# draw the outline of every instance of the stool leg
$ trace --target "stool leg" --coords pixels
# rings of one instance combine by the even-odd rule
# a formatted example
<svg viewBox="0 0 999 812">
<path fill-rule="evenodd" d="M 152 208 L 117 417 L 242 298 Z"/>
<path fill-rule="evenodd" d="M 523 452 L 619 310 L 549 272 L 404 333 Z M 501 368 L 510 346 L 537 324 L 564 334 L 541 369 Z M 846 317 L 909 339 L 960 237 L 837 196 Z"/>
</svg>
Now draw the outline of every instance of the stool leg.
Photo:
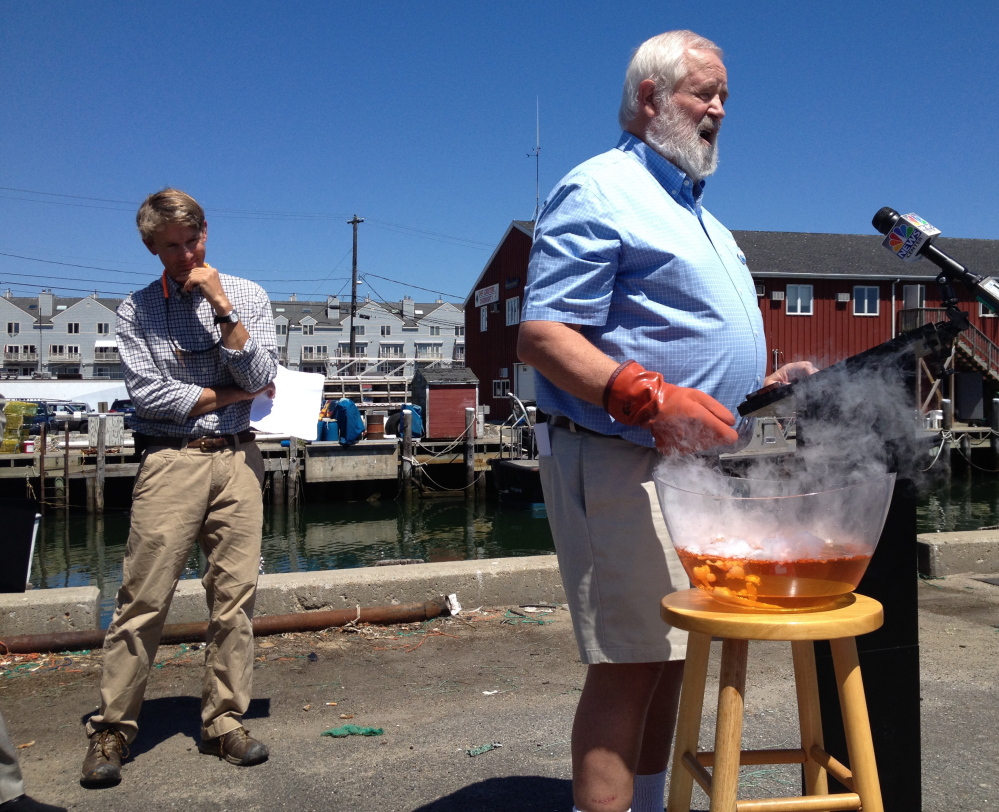
<svg viewBox="0 0 999 812">
<path fill-rule="evenodd" d="M 693 778 L 682 762 L 685 753 L 696 755 L 703 705 L 703 701 L 711 639 L 711 635 L 689 632 L 686 657 L 679 705 L 677 727 L 668 798 L 667 812 L 690 812 Z"/>
<path fill-rule="evenodd" d="M 804 641 L 792 641 L 792 649 L 801 740 L 801 746 L 808 758 L 804 765 L 805 795 L 828 795 L 828 777 L 826 771 L 812 760 L 809 755 L 813 746 L 824 747 L 814 650 L 814 643 L 808 639 Z"/>
<path fill-rule="evenodd" d="M 865 696 L 855 639 L 848 637 L 830 640 L 834 666 L 840 701 L 848 752 L 855 790 L 859 794 L 863 812 L 884 812 Z"/>
<path fill-rule="evenodd" d="M 731 812 L 735 809 L 738 787 L 747 660 L 748 656 L 748 640 L 725 639 L 723 643 L 715 744 L 715 764 L 712 774 L 712 784 L 710 812 Z"/>
</svg>

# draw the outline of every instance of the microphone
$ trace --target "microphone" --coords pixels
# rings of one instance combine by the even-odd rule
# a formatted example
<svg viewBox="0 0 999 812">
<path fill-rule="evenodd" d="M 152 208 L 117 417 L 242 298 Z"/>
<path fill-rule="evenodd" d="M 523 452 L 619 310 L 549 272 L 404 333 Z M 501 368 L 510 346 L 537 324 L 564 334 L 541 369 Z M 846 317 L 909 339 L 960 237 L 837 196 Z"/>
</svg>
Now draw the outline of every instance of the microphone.
<svg viewBox="0 0 999 812">
<path fill-rule="evenodd" d="M 902 259 L 910 262 L 924 257 L 941 269 L 944 279 L 955 278 L 967 287 L 977 299 L 995 312 L 999 314 L 999 280 L 993 277 L 985 277 L 971 271 L 937 248 L 931 241 L 941 232 L 916 214 L 901 215 L 891 207 L 883 207 L 873 217 L 872 224 L 877 231 L 887 236 L 881 245 Z"/>
</svg>

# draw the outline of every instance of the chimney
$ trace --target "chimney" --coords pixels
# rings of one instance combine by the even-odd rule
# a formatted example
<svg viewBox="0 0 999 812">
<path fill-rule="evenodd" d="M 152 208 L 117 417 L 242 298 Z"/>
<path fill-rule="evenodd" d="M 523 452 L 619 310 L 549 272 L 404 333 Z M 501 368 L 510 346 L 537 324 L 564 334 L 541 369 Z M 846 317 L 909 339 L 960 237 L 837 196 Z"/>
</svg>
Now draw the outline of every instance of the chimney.
<svg viewBox="0 0 999 812">
<path fill-rule="evenodd" d="M 8 299 L 12 299 L 12 291 L 9 287 L 4 294 L 4 298 Z"/>
<path fill-rule="evenodd" d="M 38 294 L 38 303 L 39 315 L 45 317 L 52 317 L 54 310 L 54 297 L 51 291 L 43 291 Z"/>
<path fill-rule="evenodd" d="M 415 302 L 410 297 L 405 296 L 401 303 L 403 319 L 413 320 L 415 316 Z"/>
<path fill-rule="evenodd" d="M 297 295 L 296 293 L 292 293 L 289 297 L 289 302 L 297 302 Z"/>
<path fill-rule="evenodd" d="M 331 296 L 327 296 L 326 315 L 328 319 L 334 319 L 339 318 L 340 307 L 339 298 L 336 294 Z"/>
</svg>

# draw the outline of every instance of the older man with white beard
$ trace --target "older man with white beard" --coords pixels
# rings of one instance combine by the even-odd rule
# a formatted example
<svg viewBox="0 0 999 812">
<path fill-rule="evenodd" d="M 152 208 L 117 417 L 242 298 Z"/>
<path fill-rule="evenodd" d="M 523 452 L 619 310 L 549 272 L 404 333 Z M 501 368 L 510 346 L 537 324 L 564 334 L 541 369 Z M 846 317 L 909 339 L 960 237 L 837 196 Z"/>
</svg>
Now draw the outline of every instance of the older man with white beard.
<svg viewBox="0 0 999 812">
<path fill-rule="evenodd" d="M 686 647 L 685 633 L 666 627 L 658 615 L 662 595 L 689 586 L 661 517 L 651 475 L 661 455 L 718 449 L 738 440 L 732 411 L 750 391 L 812 371 L 809 364 L 787 366 L 765 380 L 766 352 L 762 320 L 746 259 L 729 232 L 701 206 L 705 178 L 716 169 L 718 136 L 729 88 L 720 48 L 690 31 L 671 31 L 648 40 L 637 49 L 627 69 L 619 120 L 624 131 L 616 148 L 581 164 L 562 180 L 546 200 L 536 224 L 519 339 L 519 357 L 536 368 L 538 407 L 546 414 L 551 450 L 540 461 L 545 498 L 580 655 L 588 670 L 572 731 L 574 809 L 584 812 L 661 812 Z"/>
</svg>

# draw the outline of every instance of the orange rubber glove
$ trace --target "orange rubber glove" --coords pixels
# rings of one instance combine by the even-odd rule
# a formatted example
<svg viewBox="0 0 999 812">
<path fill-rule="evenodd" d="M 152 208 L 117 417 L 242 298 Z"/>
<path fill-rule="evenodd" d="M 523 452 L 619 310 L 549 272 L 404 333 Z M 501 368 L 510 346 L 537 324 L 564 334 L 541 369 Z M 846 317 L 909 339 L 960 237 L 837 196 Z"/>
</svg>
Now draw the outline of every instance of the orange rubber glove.
<svg viewBox="0 0 999 812">
<path fill-rule="evenodd" d="M 658 451 L 663 454 L 676 453 L 687 454 L 711 448 L 736 443 L 739 434 L 732 428 L 736 420 L 729 410 L 716 400 L 700 390 L 676 386 L 665 382 L 661 374 L 646 370 L 634 360 L 622 363 L 612 375 L 604 391 L 604 408 L 614 419 L 627 425 L 638 425 L 648 428 L 652 432 Z"/>
</svg>

